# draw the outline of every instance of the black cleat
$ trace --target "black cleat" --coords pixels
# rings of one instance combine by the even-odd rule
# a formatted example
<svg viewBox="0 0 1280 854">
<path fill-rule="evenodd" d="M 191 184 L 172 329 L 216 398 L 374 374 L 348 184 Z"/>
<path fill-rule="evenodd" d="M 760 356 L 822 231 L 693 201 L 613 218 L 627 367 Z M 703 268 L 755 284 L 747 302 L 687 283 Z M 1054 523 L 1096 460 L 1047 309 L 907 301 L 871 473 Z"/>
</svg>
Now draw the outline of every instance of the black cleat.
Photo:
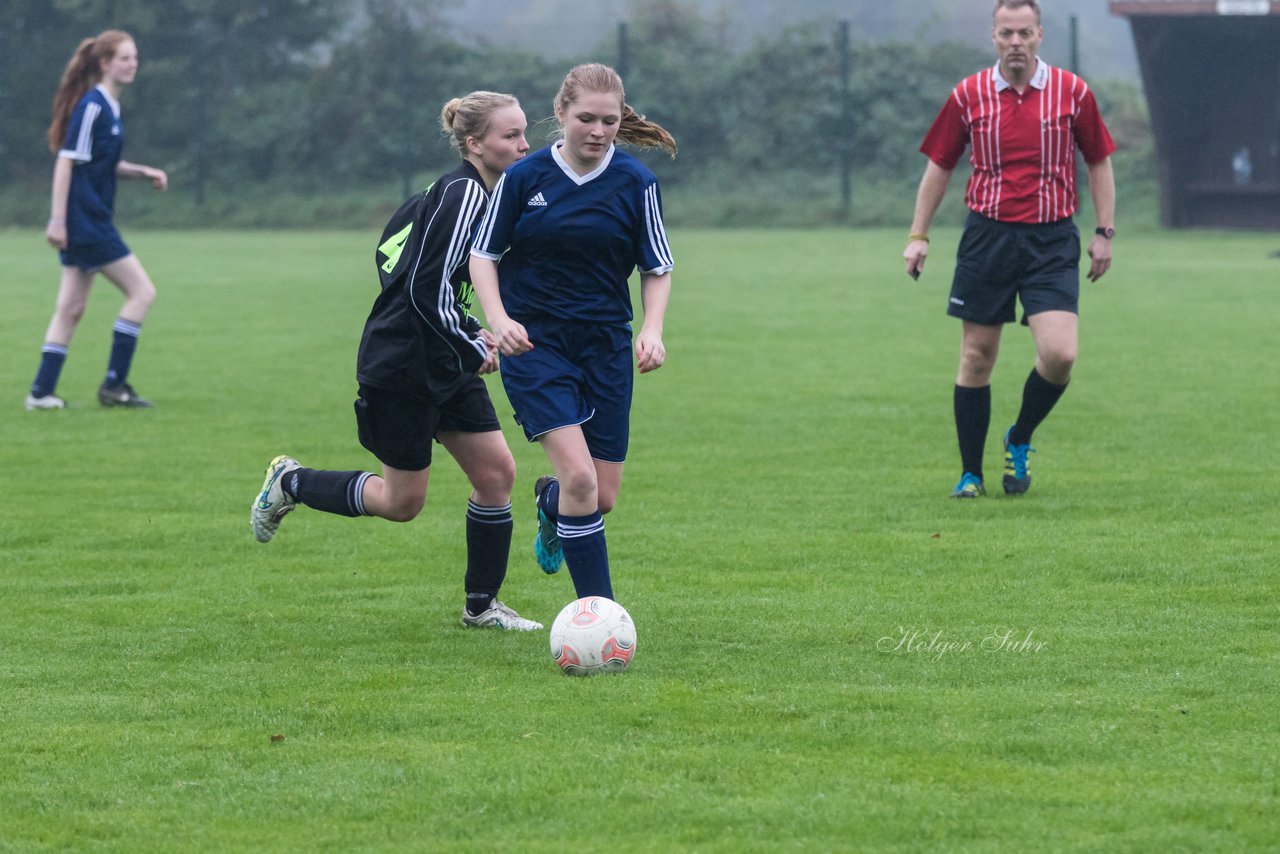
<svg viewBox="0 0 1280 854">
<path fill-rule="evenodd" d="M 127 382 L 115 385 L 103 384 L 98 391 L 98 399 L 101 405 L 107 407 L 150 408 L 154 405 L 149 401 L 138 396 Z"/>
<path fill-rule="evenodd" d="M 1028 454 L 1036 450 L 1028 444 L 1017 445 L 1009 443 L 1009 431 L 1006 431 L 1003 442 L 1005 453 L 1004 473 L 1002 483 L 1005 493 L 1011 495 L 1025 494 L 1031 485 L 1031 477 L 1029 473 Z"/>
</svg>

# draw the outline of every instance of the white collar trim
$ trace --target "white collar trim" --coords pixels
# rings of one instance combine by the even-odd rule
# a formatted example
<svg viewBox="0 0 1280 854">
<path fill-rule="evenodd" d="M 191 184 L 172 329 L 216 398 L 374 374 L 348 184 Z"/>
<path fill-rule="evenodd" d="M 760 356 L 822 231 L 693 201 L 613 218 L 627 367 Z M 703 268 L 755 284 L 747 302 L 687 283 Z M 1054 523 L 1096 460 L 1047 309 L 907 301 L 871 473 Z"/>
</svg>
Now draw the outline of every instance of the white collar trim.
<svg viewBox="0 0 1280 854">
<path fill-rule="evenodd" d="M 1041 58 L 1037 57 L 1037 67 L 1030 80 L 1030 86 L 1042 90 L 1047 86 L 1049 67 Z M 1002 74 L 999 63 L 994 66 L 993 75 L 996 91 L 1000 92 L 1012 87 Z"/>
<path fill-rule="evenodd" d="M 551 150 L 552 157 L 568 177 L 580 186 L 586 184 L 600 175 L 608 168 L 616 146 L 611 144 L 603 157 L 600 165 L 591 172 L 584 175 L 577 174 L 563 157 L 560 150 L 565 143 L 562 138 L 553 144 Z"/>
<path fill-rule="evenodd" d="M 96 84 L 95 89 L 101 93 L 112 109 L 114 116 L 118 119 L 120 115 L 120 106 L 118 102 L 102 84 Z"/>
</svg>

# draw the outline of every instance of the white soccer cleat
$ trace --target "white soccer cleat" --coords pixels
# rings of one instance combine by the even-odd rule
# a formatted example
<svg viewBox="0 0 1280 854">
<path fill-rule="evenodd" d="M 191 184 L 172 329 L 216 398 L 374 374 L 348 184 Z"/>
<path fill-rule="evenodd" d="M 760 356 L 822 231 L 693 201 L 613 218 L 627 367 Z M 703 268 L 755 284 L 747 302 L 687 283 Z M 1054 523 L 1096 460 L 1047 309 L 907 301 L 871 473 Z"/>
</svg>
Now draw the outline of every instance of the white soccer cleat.
<svg viewBox="0 0 1280 854">
<path fill-rule="evenodd" d="M 66 408 L 66 404 L 64 400 L 52 394 L 45 395 L 38 398 L 29 394 L 25 400 L 25 408 L 27 411 L 44 410 L 53 410 Z"/>
<path fill-rule="evenodd" d="M 282 480 L 286 474 L 301 467 L 297 461 L 285 455 L 280 455 L 271 460 L 268 465 L 262 490 L 255 498 L 251 508 L 251 527 L 258 542 L 267 543 L 273 538 L 283 517 L 296 507 L 296 501 L 283 491 Z"/>
<path fill-rule="evenodd" d="M 515 631 L 533 631 L 542 629 L 543 625 L 535 621 L 522 618 L 510 607 L 495 599 L 488 609 L 477 615 L 470 615 L 464 607 L 462 621 L 463 627 L 474 627 L 478 628 L 491 627 Z"/>
</svg>

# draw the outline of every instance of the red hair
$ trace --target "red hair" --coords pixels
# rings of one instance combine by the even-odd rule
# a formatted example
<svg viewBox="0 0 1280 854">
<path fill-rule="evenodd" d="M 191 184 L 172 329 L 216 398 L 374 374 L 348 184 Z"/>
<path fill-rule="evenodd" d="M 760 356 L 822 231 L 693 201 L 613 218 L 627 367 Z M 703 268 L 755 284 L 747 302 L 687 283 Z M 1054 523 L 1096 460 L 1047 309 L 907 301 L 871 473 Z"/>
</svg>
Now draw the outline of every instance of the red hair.
<svg viewBox="0 0 1280 854">
<path fill-rule="evenodd" d="M 56 154 L 62 147 L 72 112 L 82 96 L 102 79 L 102 63 L 114 58 L 119 45 L 133 39 L 128 33 L 121 30 L 106 30 L 94 38 L 84 39 L 76 49 L 63 72 L 59 87 L 53 99 L 52 121 L 48 131 L 49 149 Z"/>
</svg>

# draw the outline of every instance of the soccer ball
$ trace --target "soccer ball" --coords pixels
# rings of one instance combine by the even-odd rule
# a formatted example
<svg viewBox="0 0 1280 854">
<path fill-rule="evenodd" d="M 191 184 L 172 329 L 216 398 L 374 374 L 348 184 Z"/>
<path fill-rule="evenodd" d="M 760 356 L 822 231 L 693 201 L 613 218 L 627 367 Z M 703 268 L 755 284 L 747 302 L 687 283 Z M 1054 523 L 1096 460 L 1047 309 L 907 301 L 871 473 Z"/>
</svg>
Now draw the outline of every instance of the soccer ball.
<svg viewBox="0 0 1280 854">
<path fill-rule="evenodd" d="M 553 659 L 567 675 L 585 676 L 601 673 L 620 673 L 628 667 L 636 651 L 636 630 L 628 612 L 616 602 L 604 597 L 592 596 L 579 599 L 566 605 L 555 618 L 550 633 L 550 648 Z"/>
</svg>

